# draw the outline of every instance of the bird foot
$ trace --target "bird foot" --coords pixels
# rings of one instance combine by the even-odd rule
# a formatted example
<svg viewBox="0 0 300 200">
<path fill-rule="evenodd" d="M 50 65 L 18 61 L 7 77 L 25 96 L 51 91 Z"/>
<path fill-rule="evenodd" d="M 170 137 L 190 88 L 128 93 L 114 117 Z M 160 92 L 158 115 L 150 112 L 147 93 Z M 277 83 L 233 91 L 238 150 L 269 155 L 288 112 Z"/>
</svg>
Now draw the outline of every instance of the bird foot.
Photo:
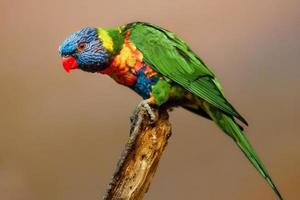
<svg viewBox="0 0 300 200">
<path fill-rule="evenodd" d="M 153 124 L 157 121 L 158 117 L 158 113 L 155 113 L 155 112 L 150 105 L 151 105 L 152 101 L 151 99 L 145 99 L 147 100 L 142 100 L 138 105 L 135 110 L 132 114 L 130 118 L 131 124 L 131 131 L 135 125 L 136 126 L 137 119 L 139 114 L 138 112 L 141 110 L 145 110 L 147 113 L 149 117 L 151 125 L 152 124 Z"/>
</svg>

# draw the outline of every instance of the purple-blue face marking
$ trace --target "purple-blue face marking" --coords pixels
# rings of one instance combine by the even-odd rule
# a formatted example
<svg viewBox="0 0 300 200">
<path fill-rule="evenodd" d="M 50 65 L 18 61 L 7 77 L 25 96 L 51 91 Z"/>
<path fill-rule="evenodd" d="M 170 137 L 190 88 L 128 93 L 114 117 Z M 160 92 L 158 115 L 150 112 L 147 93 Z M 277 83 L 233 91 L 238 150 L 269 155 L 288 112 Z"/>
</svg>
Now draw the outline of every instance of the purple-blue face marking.
<svg viewBox="0 0 300 200">
<path fill-rule="evenodd" d="M 98 38 L 97 29 L 88 27 L 80 30 L 72 34 L 63 42 L 59 48 L 59 51 L 62 57 L 68 57 L 70 56 L 75 58 L 78 64 L 78 68 L 79 68 L 85 71 L 92 72 L 96 72 L 106 67 L 106 65 L 109 61 L 110 55 L 107 50 L 103 47 L 102 43 Z"/>
</svg>

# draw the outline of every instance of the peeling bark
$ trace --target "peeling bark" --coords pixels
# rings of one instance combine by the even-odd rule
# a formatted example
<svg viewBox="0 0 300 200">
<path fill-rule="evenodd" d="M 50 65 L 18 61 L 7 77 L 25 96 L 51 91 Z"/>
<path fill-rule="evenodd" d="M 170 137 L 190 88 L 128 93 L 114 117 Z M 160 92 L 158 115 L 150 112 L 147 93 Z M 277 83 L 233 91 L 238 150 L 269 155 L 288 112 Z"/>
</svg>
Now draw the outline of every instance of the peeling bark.
<svg viewBox="0 0 300 200">
<path fill-rule="evenodd" d="M 130 132 L 130 136 L 125 148 L 117 165 L 117 168 L 114 174 L 108 189 L 104 197 L 105 200 L 136 200 L 143 199 L 144 195 L 147 191 L 158 166 L 159 161 L 170 136 L 171 136 L 171 126 L 168 120 L 169 117 L 166 109 L 160 108 L 158 117 L 159 116 L 156 122 L 152 123 L 148 116 L 147 112 L 141 108 L 135 114 L 132 127 Z"/>
</svg>

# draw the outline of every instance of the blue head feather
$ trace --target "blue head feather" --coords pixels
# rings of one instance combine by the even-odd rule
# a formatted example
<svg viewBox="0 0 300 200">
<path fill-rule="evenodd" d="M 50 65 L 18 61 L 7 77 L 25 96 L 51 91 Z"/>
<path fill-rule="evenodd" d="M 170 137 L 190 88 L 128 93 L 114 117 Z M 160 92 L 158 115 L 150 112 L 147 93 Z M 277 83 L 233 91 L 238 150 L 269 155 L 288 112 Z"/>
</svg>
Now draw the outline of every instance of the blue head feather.
<svg viewBox="0 0 300 200">
<path fill-rule="evenodd" d="M 72 34 L 63 42 L 59 48 L 59 53 L 60 51 L 61 56 L 73 56 L 76 60 L 79 68 L 85 71 L 91 72 L 95 72 L 105 68 L 110 58 L 110 53 L 103 47 L 102 43 L 98 38 L 98 36 L 96 28 L 92 28 L 88 27 L 89 28 L 84 28 Z M 78 44 L 85 43 L 85 48 L 81 50 L 78 49 Z"/>
</svg>

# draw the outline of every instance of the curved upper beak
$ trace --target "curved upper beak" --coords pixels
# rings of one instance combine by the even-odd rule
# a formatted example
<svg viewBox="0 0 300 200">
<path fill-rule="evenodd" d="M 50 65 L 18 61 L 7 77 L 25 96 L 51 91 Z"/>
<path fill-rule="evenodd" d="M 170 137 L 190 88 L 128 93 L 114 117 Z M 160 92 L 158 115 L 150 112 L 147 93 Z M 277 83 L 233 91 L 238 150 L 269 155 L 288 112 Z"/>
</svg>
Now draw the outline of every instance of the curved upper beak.
<svg viewBox="0 0 300 200">
<path fill-rule="evenodd" d="M 62 59 L 62 63 L 64 68 L 67 73 L 70 73 L 71 70 L 78 68 L 78 64 L 75 58 L 71 56 L 66 56 L 68 57 L 63 57 Z"/>
</svg>

